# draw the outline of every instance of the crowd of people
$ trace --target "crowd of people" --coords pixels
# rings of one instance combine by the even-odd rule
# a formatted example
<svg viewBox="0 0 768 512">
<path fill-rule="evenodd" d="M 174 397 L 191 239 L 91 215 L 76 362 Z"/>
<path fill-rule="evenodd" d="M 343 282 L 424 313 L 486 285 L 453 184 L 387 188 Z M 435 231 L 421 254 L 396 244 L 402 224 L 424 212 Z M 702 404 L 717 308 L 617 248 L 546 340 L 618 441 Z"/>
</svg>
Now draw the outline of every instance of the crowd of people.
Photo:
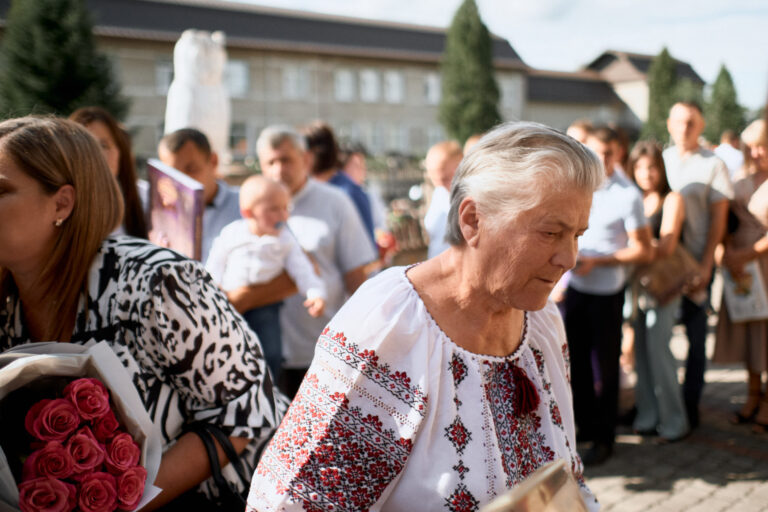
<svg viewBox="0 0 768 512">
<path fill-rule="evenodd" d="M 261 171 L 235 189 L 219 178 L 219 161 L 205 134 L 191 126 L 163 136 L 158 147 L 158 159 L 203 184 L 202 262 L 196 262 L 147 241 L 147 189 L 138 180 L 128 135 L 106 111 L 95 107 L 77 110 L 69 119 L 24 117 L 0 124 L 0 351 L 41 339 L 82 344 L 107 340 L 130 374 L 165 446 L 156 485 L 164 490 L 145 510 L 221 506 L 222 481 L 210 478 L 213 460 L 189 425 L 203 421 L 223 431 L 216 456 L 228 491 L 247 498 L 246 510 L 409 510 L 416 499 L 428 508 L 474 509 L 513 487 L 550 460 L 565 459 L 589 511 L 599 507 L 583 478 L 583 465 L 599 464 L 611 457 L 618 420 L 619 364 L 624 324 L 633 326 L 636 377 L 634 430 L 664 443 L 680 441 L 697 427 L 706 365 L 705 345 L 713 275 L 718 264 L 735 280 L 745 275 L 752 260 L 768 276 L 768 134 L 763 120 L 751 124 L 738 139 L 726 133 L 717 155 L 699 145 L 705 121 L 697 104 L 681 102 L 672 107 L 667 124 L 673 145 L 664 150 L 651 140 L 633 146 L 616 129 L 576 122 L 566 134 L 536 123 L 506 123 L 461 144 L 448 140 L 431 147 L 423 164 L 433 188 L 424 224 L 430 239 L 425 262 L 379 270 L 381 213 L 378 197 L 365 189 L 365 151 L 355 146 L 340 148 L 331 126 L 318 121 L 299 129 L 275 124 L 261 131 L 255 149 Z M 761 378 L 768 368 L 768 320 L 734 321 L 724 305 L 719 312 L 714 360 L 747 365 L 748 401 L 730 420 L 768 430 L 768 393 Z M 636 276 L 680 257 L 693 264 L 687 279 L 662 296 Z M 669 345 L 674 324 L 683 322 L 690 344 L 682 387 Z M 727 144 L 744 145 L 745 151 L 728 152 Z"/>
</svg>

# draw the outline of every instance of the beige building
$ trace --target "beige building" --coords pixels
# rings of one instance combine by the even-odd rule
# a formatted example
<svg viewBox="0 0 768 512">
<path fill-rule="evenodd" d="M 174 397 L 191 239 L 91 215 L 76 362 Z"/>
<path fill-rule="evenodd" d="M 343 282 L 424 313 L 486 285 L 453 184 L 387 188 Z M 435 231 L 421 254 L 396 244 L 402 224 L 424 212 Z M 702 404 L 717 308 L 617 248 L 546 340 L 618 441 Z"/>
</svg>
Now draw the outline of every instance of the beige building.
<svg viewBox="0 0 768 512">
<path fill-rule="evenodd" d="M 584 67 L 585 71 L 591 71 L 611 85 L 617 96 L 622 99 L 641 122 L 645 122 L 648 116 L 649 96 L 647 78 L 647 74 L 654 56 L 613 50 L 608 50 Z M 688 63 L 675 60 L 677 78 L 689 80 L 698 86 L 703 86 L 705 82 Z"/>
<path fill-rule="evenodd" d="M 437 119 L 441 90 L 439 64 L 445 41 L 444 29 L 337 17 L 209 0 L 87 0 L 95 25 L 94 32 L 101 48 L 113 61 L 125 95 L 132 101 L 126 123 L 133 135 L 137 156 L 154 156 L 157 141 L 162 136 L 167 91 L 173 76 L 173 45 L 185 29 L 222 30 L 226 34 L 228 57 L 226 80 L 232 107 L 230 143 L 235 160 L 252 158 L 256 138 L 263 127 L 275 123 L 298 125 L 320 118 L 334 126 L 340 136 L 362 142 L 374 154 L 396 153 L 422 156 L 428 147 L 446 136 Z M 582 71 L 571 73 L 530 69 L 505 39 L 493 37 L 493 61 L 501 94 L 499 108 L 503 119 L 535 120 L 564 130 L 575 119 L 587 118 L 597 122 L 613 122 L 632 130 L 638 128 L 647 110 L 647 85 L 643 104 L 642 94 L 632 92 L 644 85 L 644 74 L 625 71 L 627 54 L 608 51 Z M 0 28 L 4 23 L 10 0 L 0 0 Z"/>
</svg>

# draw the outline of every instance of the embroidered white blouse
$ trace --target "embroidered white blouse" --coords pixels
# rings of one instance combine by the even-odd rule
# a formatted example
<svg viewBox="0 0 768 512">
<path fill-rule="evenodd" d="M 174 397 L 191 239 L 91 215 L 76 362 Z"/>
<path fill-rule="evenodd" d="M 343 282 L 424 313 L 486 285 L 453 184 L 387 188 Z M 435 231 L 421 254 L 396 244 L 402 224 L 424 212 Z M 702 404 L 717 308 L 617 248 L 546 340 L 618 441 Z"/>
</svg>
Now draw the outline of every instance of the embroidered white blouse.
<svg viewBox="0 0 768 512">
<path fill-rule="evenodd" d="M 560 458 L 566 460 L 591 511 L 600 508 L 582 479 L 582 464 L 576 452 L 567 345 L 560 316 L 551 302 L 541 311 L 527 313 L 525 337 L 517 351 L 508 357 L 475 355 L 458 346 L 437 326 L 406 276 L 404 267 L 389 269 L 363 285 L 331 321 L 318 340 L 314 359 L 300 390 L 253 476 L 247 511 L 310 510 L 363 510 L 390 511 L 419 510 L 473 511 L 523 480 L 544 463 Z M 523 369 L 539 393 L 539 407 L 527 415 L 518 414 L 513 405 L 515 382 L 512 376 L 515 365 Z"/>
</svg>

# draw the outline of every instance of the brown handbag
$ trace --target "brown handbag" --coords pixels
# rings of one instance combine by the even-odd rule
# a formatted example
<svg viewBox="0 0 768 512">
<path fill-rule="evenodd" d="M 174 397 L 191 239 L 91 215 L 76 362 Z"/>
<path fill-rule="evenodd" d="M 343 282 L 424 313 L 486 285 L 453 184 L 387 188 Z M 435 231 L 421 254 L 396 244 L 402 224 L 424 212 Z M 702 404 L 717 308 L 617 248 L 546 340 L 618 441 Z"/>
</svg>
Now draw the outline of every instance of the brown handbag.
<svg viewBox="0 0 768 512">
<path fill-rule="evenodd" d="M 700 279 L 698 261 L 679 243 L 674 252 L 666 257 L 638 267 L 635 272 L 635 277 L 643 290 L 654 298 L 658 304 L 663 306 L 678 296 L 695 287 Z"/>
</svg>

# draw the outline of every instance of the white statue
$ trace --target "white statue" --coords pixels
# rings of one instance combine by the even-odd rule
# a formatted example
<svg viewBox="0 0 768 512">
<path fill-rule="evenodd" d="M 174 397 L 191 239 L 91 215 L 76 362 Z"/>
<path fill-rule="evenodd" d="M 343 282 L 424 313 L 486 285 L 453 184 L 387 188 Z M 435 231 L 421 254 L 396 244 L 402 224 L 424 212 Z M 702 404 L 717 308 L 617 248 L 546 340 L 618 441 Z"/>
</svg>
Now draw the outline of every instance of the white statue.
<svg viewBox="0 0 768 512">
<path fill-rule="evenodd" d="M 230 108 L 229 96 L 223 78 L 227 57 L 225 47 L 225 37 L 223 32 L 211 32 L 188 29 L 184 31 L 174 47 L 174 77 L 168 92 L 164 131 L 167 134 L 182 128 L 195 128 L 201 131 L 208 137 L 213 151 L 218 154 L 220 163 L 228 163 L 230 159 L 229 150 Z"/>
</svg>

